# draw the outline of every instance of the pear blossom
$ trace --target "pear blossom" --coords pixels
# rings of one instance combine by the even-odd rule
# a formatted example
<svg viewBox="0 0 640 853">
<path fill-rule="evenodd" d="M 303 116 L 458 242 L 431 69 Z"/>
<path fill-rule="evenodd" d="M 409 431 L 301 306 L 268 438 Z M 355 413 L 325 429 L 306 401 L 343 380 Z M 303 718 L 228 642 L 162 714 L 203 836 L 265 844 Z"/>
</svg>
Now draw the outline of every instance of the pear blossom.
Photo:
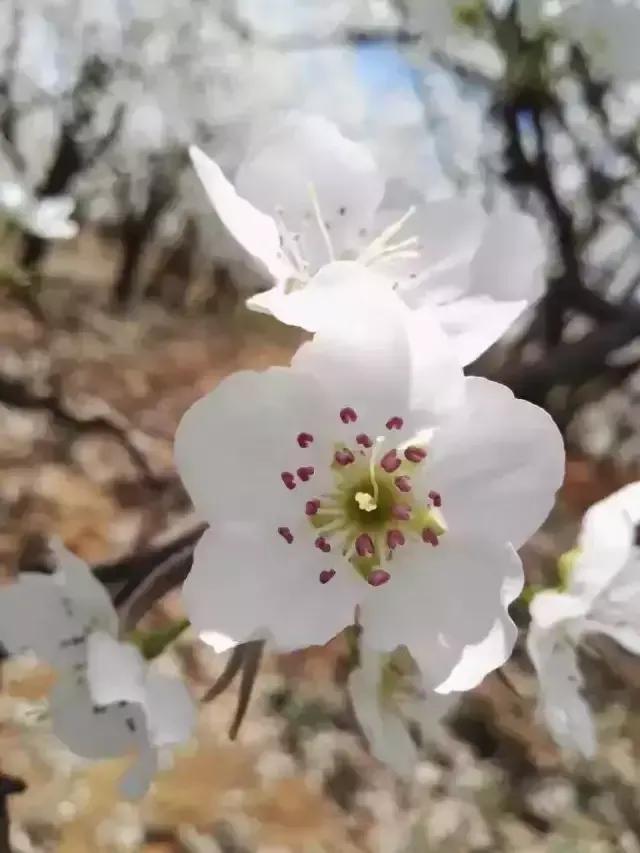
<svg viewBox="0 0 640 853">
<path fill-rule="evenodd" d="M 348 681 L 348 690 L 355 716 L 368 741 L 371 754 L 403 777 L 410 776 L 415 769 L 418 759 L 418 751 L 410 729 L 412 725 L 418 728 L 421 738 L 430 739 L 437 735 L 439 723 L 454 704 L 454 693 L 447 696 L 425 691 L 418 669 L 405 648 L 400 648 L 389 654 L 381 654 L 370 650 L 365 644 L 359 650 L 359 666 L 351 671 Z"/>
<path fill-rule="evenodd" d="M 484 379 L 465 379 L 446 338 L 421 323 L 418 330 L 430 345 L 421 349 L 410 340 L 415 315 L 390 293 L 377 287 L 359 267 L 338 264 L 320 271 L 319 276 L 337 278 L 325 284 L 362 297 L 353 307 L 345 303 L 332 331 L 318 333 L 295 354 L 291 366 L 233 373 L 187 411 L 178 428 L 175 447 L 176 465 L 197 510 L 211 525 L 196 547 L 193 566 L 182 591 L 186 610 L 200 637 L 220 652 L 252 638 L 265 637 L 282 652 L 328 641 L 357 618 L 373 651 L 390 653 L 403 644 L 421 669 L 426 686 L 444 693 L 472 687 L 510 655 L 516 632 L 506 610 L 522 587 L 522 569 L 516 551 L 545 519 L 563 475 L 563 446 L 558 432 L 546 412 L 515 398 L 507 388 Z"/>
<path fill-rule="evenodd" d="M 24 573 L 14 582 L 0 588 L 0 641 L 10 655 L 31 651 L 58 671 L 59 676 L 49 700 L 54 733 L 77 755 L 90 759 L 107 758 L 136 753 L 138 758 L 122 779 L 121 790 L 128 797 L 139 797 L 146 791 L 157 769 L 157 749 L 187 741 L 195 722 L 194 708 L 184 685 L 180 681 L 149 670 L 135 646 L 117 641 L 118 619 L 107 593 L 84 562 L 57 543 L 52 548 L 56 557 L 57 569 L 52 575 Z"/>
<path fill-rule="evenodd" d="M 345 138 L 335 125 L 322 117 L 291 115 L 274 128 L 239 166 L 234 187 L 217 164 L 196 147 L 190 148 L 193 163 L 216 212 L 229 234 L 274 286 L 248 299 L 248 307 L 275 315 L 281 321 L 314 332 L 338 313 L 336 303 L 318 315 L 316 295 L 309 295 L 316 271 L 336 260 L 353 261 L 385 278 L 388 287 L 421 316 L 432 314 L 453 339 L 462 365 L 475 360 L 510 327 L 526 308 L 543 294 L 545 249 L 535 219 L 519 211 L 500 209 L 488 216 L 475 198 L 453 198 L 433 201 L 401 211 L 393 211 L 384 206 L 385 182 L 367 146 Z"/>
<path fill-rule="evenodd" d="M 26 231 L 44 239 L 64 240 L 74 238 L 78 232 L 77 223 L 70 219 L 75 205 L 69 196 L 54 196 L 38 199 L 18 183 L 11 181 L 0 182 L 0 209 L 11 219 Z"/>
<path fill-rule="evenodd" d="M 596 750 L 595 728 L 588 705 L 582 694 L 583 680 L 577 662 L 577 648 L 589 634 L 600 633 L 610 636 L 630 652 L 640 655 L 640 541 L 637 534 L 640 521 L 640 483 L 633 483 L 593 506 L 585 515 L 576 551 L 572 552 L 561 589 L 537 593 L 531 604 L 531 624 L 527 640 L 528 650 L 539 679 L 539 713 L 560 745 L 592 758 Z"/>
</svg>

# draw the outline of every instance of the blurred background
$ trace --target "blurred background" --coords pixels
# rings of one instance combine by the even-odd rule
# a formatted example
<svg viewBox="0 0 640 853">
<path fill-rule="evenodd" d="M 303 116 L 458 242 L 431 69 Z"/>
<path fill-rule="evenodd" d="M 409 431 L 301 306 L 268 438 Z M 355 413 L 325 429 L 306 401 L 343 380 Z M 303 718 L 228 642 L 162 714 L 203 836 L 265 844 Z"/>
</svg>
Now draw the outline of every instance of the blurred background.
<svg viewBox="0 0 640 853">
<path fill-rule="evenodd" d="M 190 167 L 186 147 L 195 142 L 215 158 L 230 177 L 269 123 L 292 109 L 322 114 L 371 147 L 387 178 L 388 192 L 434 198 L 478 193 L 489 209 L 507 198 L 537 217 L 548 247 L 546 296 L 472 371 L 505 381 L 519 395 L 548 408 L 565 435 L 569 454 L 566 482 L 553 518 L 523 553 L 530 584 L 554 583 L 557 557 L 572 545 L 584 509 L 640 473 L 640 64 L 632 34 L 602 32 L 612 63 L 552 26 L 530 27 L 511 2 L 420 0 L 0 0 L 0 570 L 5 576 L 36 566 L 52 533 L 95 566 L 117 561 L 103 576 L 117 582 L 117 602 L 136 611 L 134 574 L 157 543 L 188 542 L 195 526 L 172 464 L 172 434 L 184 409 L 231 370 L 288 362 L 300 335 L 244 308 L 244 298 L 265 285 L 239 262 Z M 4 662 L 0 698 L 0 772 L 24 780 L 27 791 L 10 797 L 12 850 L 231 853 L 456 851 L 542 853 L 640 852 L 639 669 L 636 660 L 603 641 L 585 663 L 588 698 L 598 713 L 600 756 L 589 764 L 561 754 L 535 720 L 535 684 L 524 650 L 464 700 L 424 753 L 414 780 L 402 783 L 368 756 L 344 694 L 344 649 L 338 644 L 263 662 L 237 742 L 226 736 L 242 693 L 235 684 L 202 710 L 198 736 L 139 804 L 119 801 L 116 784 L 122 761 L 88 766 L 70 756 L 51 736 L 45 707 L 52 674 L 26 661 Z M 186 632 L 161 657 L 161 666 L 182 673 L 198 696 L 208 689 L 226 665 Z M 178 595 L 168 590 L 143 619 L 150 630 L 180 619 Z"/>
</svg>

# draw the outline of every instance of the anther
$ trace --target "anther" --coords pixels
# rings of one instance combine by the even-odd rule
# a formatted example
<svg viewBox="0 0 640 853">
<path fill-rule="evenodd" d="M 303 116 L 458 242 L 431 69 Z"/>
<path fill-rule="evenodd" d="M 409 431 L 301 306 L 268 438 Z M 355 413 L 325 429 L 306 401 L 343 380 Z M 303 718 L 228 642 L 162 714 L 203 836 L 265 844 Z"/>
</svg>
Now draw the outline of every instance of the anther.
<svg viewBox="0 0 640 853">
<path fill-rule="evenodd" d="M 296 484 L 294 475 L 289 472 L 281 472 L 281 478 L 283 482 L 287 489 L 292 490 L 296 488 Z"/>
<path fill-rule="evenodd" d="M 306 502 L 305 507 L 305 511 L 306 515 L 311 516 L 316 515 L 320 507 L 320 502 L 317 498 Z"/>
<path fill-rule="evenodd" d="M 366 434 L 362 433 L 356 436 L 356 443 L 366 448 L 370 448 L 373 443 L 372 439 Z"/>
<path fill-rule="evenodd" d="M 391 509 L 391 516 L 397 520 L 406 521 L 410 520 L 411 516 L 411 511 L 410 507 L 405 504 L 395 504 Z"/>
<path fill-rule="evenodd" d="M 392 473 L 400 467 L 401 461 L 397 455 L 397 451 L 394 449 L 387 452 L 380 460 L 380 465 L 386 473 Z"/>
<path fill-rule="evenodd" d="M 400 476 L 395 478 L 394 482 L 397 489 L 402 492 L 406 493 L 410 492 L 412 487 L 410 478 L 407 476 Z"/>
<path fill-rule="evenodd" d="M 389 430 L 400 430 L 403 426 L 404 421 L 401 417 L 395 416 L 391 418 L 386 422 L 386 428 Z"/>
<path fill-rule="evenodd" d="M 298 468 L 296 473 L 302 482 L 307 482 L 311 477 L 314 473 L 314 468 L 311 466 L 302 467 Z"/>
<path fill-rule="evenodd" d="M 392 529 L 387 532 L 387 544 L 390 550 L 394 550 L 396 547 L 401 546 L 405 544 L 405 538 L 404 534 L 400 531 L 396 529 Z"/>
<path fill-rule="evenodd" d="M 375 553 L 375 547 L 373 541 L 369 535 L 363 533 L 358 536 L 355 543 L 355 548 L 358 556 L 362 557 L 373 556 Z"/>
<path fill-rule="evenodd" d="M 336 463 L 342 466 L 346 466 L 354 462 L 355 457 L 352 452 L 346 449 L 342 450 L 335 452 L 334 459 Z"/>
<path fill-rule="evenodd" d="M 331 551 L 331 547 L 330 544 L 325 537 L 319 536 L 315 541 L 315 547 L 322 551 L 322 552 L 327 553 Z"/>
<path fill-rule="evenodd" d="M 319 579 L 320 583 L 324 585 L 330 581 L 336 574 L 335 570 L 324 570 L 320 572 Z"/>
<path fill-rule="evenodd" d="M 424 543 L 430 544 L 435 547 L 439 545 L 439 541 L 438 537 L 432 529 L 425 527 L 422 532 L 422 539 Z"/>
<path fill-rule="evenodd" d="M 375 587 L 379 587 L 387 583 L 390 579 L 390 574 L 384 570 L 378 569 L 371 572 L 367 577 L 367 581 L 371 586 Z"/>
<path fill-rule="evenodd" d="M 426 450 L 422 448 L 414 446 L 410 446 L 405 449 L 404 454 L 405 458 L 409 461 L 414 463 L 418 463 L 422 461 L 426 458 L 427 454 Z"/>
<path fill-rule="evenodd" d="M 294 540 L 293 535 L 288 527 L 279 527 L 278 532 L 282 537 L 288 544 L 292 544 Z"/>
<path fill-rule="evenodd" d="M 433 490 L 429 492 L 428 496 L 432 503 L 434 507 L 439 508 L 442 504 L 442 499 L 440 493 Z"/>
<path fill-rule="evenodd" d="M 297 441 L 298 445 L 302 448 L 307 448 L 314 440 L 313 435 L 307 432 L 300 432 L 297 437 Z"/>
<path fill-rule="evenodd" d="M 346 407 L 340 410 L 340 419 L 344 424 L 353 423 L 357 421 L 357 414 L 353 408 L 349 407 Z"/>
</svg>

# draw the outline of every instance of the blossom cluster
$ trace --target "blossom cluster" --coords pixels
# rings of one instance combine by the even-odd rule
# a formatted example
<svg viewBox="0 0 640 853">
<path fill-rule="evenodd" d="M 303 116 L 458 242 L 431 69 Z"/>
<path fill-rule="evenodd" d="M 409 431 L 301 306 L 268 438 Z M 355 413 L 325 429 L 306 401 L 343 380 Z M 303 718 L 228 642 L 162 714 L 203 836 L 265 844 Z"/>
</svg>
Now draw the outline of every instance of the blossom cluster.
<svg viewBox="0 0 640 853">
<path fill-rule="evenodd" d="M 409 723 L 431 729 L 457 698 L 507 661 L 519 636 L 508 609 L 521 594 L 525 579 L 518 551 L 546 520 L 565 474 L 562 435 L 545 411 L 517 397 L 505 386 L 470 374 L 472 365 L 543 293 L 545 250 L 535 219 L 504 202 L 488 213 L 475 197 L 415 200 L 403 210 L 392 204 L 384 176 L 367 146 L 348 139 L 325 118 L 294 114 L 269 130 L 231 180 L 201 149 L 191 149 L 192 163 L 236 252 L 261 276 L 266 288 L 248 299 L 248 307 L 309 333 L 288 366 L 233 372 L 184 414 L 175 439 L 176 467 L 199 515 L 207 523 L 182 592 L 185 610 L 197 636 L 219 653 L 258 639 L 278 653 L 324 644 L 345 630 L 357 640 L 349 689 L 355 712 L 375 754 L 405 774 L 417 760 Z M 121 641 L 117 613 L 86 565 L 56 545 L 57 570 L 51 575 L 25 575 L 0 590 L 0 643 L 13 655 L 29 649 L 60 673 L 50 705 L 54 731 L 74 751 L 91 759 L 136 751 L 139 759 L 122 782 L 125 794 L 140 795 L 154 775 L 160 749 L 189 739 L 195 724 L 194 706 L 183 684 L 148 665 L 134 645 Z M 639 493 L 636 485 L 590 511 L 563 590 L 538 593 L 532 600 L 529 651 L 540 678 L 542 710 L 555 736 L 592 752 L 593 735 L 577 672 L 575 646 L 590 630 L 604 631 L 632 650 L 638 647 L 634 608 Z"/>
</svg>

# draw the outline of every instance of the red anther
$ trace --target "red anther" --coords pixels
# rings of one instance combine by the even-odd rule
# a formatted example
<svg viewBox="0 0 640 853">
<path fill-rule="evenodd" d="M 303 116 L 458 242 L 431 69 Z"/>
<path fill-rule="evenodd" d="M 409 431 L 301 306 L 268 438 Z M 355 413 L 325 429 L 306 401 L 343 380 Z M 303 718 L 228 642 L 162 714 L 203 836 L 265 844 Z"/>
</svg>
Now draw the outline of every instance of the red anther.
<svg viewBox="0 0 640 853">
<path fill-rule="evenodd" d="M 373 541 L 369 535 L 363 533 L 358 536 L 355 543 L 356 553 L 361 557 L 373 556 L 375 553 L 375 547 Z"/>
<path fill-rule="evenodd" d="M 386 423 L 386 428 L 389 430 L 400 430 L 403 426 L 404 422 L 402 418 L 397 416 L 390 418 Z"/>
<path fill-rule="evenodd" d="M 406 540 L 404 534 L 400 531 L 396 529 L 392 529 L 387 532 L 387 544 L 390 550 L 394 550 L 396 547 L 404 545 Z"/>
<path fill-rule="evenodd" d="M 442 499 L 440 493 L 432 490 L 428 495 L 434 507 L 439 508 L 442 504 Z"/>
<path fill-rule="evenodd" d="M 336 574 L 335 570 L 324 570 L 319 574 L 319 579 L 320 583 L 324 585 L 330 581 Z"/>
<path fill-rule="evenodd" d="M 311 516 L 316 515 L 320 507 L 320 502 L 317 498 L 306 502 L 305 507 L 305 511 L 306 515 Z"/>
<path fill-rule="evenodd" d="M 315 440 L 312 434 L 305 432 L 301 432 L 297 437 L 297 442 L 301 448 L 307 448 Z"/>
<path fill-rule="evenodd" d="M 426 458 L 427 454 L 426 450 L 422 448 L 414 446 L 410 446 L 405 449 L 404 454 L 405 458 L 409 461 L 414 463 L 418 463 L 422 461 Z"/>
<path fill-rule="evenodd" d="M 315 540 L 315 547 L 322 551 L 322 552 L 327 553 L 331 551 L 331 547 L 329 543 L 326 538 L 321 536 Z"/>
<path fill-rule="evenodd" d="M 394 482 L 397 489 L 402 492 L 407 493 L 411 491 L 412 487 L 411 481 L 408 476 L 400 476 L 395 478 Z"/>
<path fill-rule="evenodd" d="M 335 452 L 334 459 L 336 463 L 342 466 L 346 466 L 354 462 L 355 457 L 351 451 L 347 449 L 342 450 Z"/>
<path fill-rule="evenodd" d="M 428 528 L 424 528 L 422 532 L 422 541 L 435 547 L 439 545 L 439 541 L 438 537 L 432 529 Z"/>
<path fill-rule="evenodd" d="M 352 423 L 356 422 L 357 418 L 357 414 L 353 408 L 349 407 L 346 407 L 340 410 L 340 417 L 341 421 L 345 424 Z"/>
<path fill-rule="evenodd" d="M 293 535 L 288 527 L 279 527 L 278 532 L 285 540 L 289 544 L 293 543 L 294 539 Z"/>
<path fill-rule="evenodd" d="M 367 577 L 367 581 L 370 585 L 374 587 L 378 587 L 383 585 L 387 583 L 390 579 L 390 574 L 384 570 L 378 569 L 371 572 Z"/>
<path fill-rule="evenodd" d="M 370 448 L 373 443 L 372 439 L 366 434 L 362 433 L 356 436 L 356 442 L 360 445 L 366 448 Z"/>
<path fill-rule="evenodd" d="M 394 449 L 387 452 L 380 460 L 380 465 L 386 473 L 392 473 L 400 467 L 401 461 L 397 455 L 397 451 Z"/>
<path fill-rule="evenodd" d="M 395 504 L 391 509 L 391 513 L 392 517 L 398 520 L 402 521 L 406 521 L 410 520 L 411 516 L 411 510 L 409 506 L 405 504 Z"/>
<path fill-rule="evenodd" d="M 315 469 L 311 466 L 307 466 L 305 467 L 301 467 L 297 469 L 297 474 L 301 481 L 307 482 L 314 473 Z"/>
<path fill-rule="evenodd" d="M 283 482 L 287 489 L 292 490 L 296 488 L 296 484 L 294 475 L 289 472 L 281 472 L 281 478 Z"/>
</svg>

